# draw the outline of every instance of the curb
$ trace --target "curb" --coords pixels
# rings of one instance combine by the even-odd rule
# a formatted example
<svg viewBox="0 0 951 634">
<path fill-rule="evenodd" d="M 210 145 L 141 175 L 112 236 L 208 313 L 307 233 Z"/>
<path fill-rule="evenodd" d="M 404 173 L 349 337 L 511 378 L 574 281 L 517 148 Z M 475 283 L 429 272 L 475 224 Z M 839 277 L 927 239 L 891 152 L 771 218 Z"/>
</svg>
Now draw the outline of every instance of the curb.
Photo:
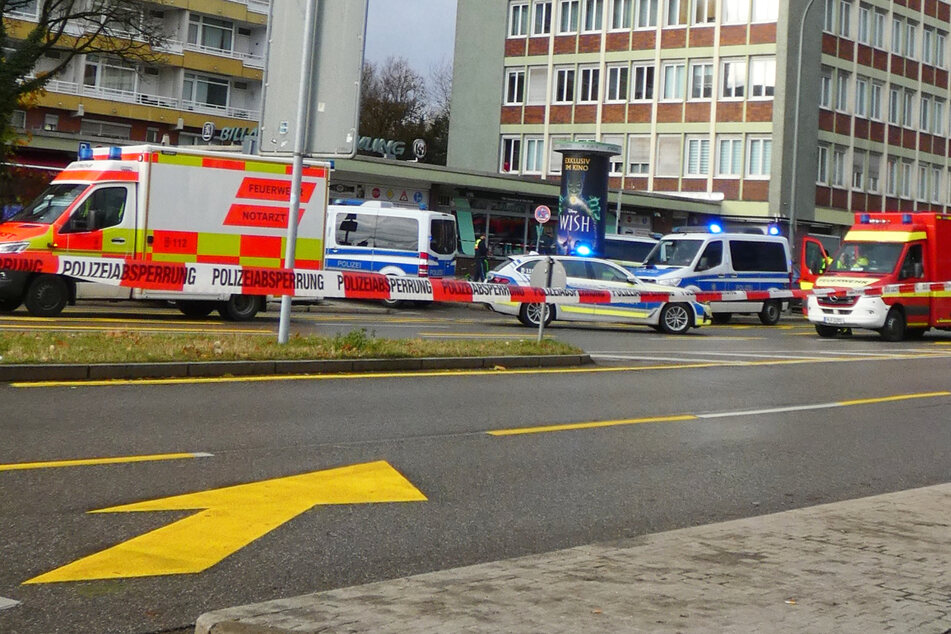
<svg viewBox="0 0 951 634">
<path fill-rule="evenodd" d="M 250 376 L 264 376 L 298 374 L 324 375 L 329 374 L 447 370 L 570 367 L 594 364 L 589 354 L 576 355 L 467 357 L 431 357 L 404 359 L 279 360 L 251 361 L 187 362 L 109 364 L 40 364 L 0 365 L 0 382 L 39 381 L 116 380 L 201 377 Z"/>
</svg>

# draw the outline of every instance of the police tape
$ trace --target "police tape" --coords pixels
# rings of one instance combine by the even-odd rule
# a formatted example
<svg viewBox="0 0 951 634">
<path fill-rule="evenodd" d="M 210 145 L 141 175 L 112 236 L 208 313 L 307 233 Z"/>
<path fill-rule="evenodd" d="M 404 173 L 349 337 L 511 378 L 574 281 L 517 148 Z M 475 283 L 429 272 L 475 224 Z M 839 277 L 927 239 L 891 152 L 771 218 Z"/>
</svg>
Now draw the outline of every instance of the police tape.
<svg viewBox="0 0 951 634">
<path fill-rule="evenodd" d="M 172 291 L 198 295 L 228 295 L 232 294 L 290 296 L 307 299 L 355 299 L 460 302 L 467 303 L 531 303 L 578 304 L 645 303 L 678 301 L 713 302 L 785 300 L 810 296 L 910 296 L 951 291 L 951 283 L 922 283 L 890 285 L 875 288 L 743 291 L 705 291 L 695 292 L 674 288 L 669 291 L 645 291 L 634 288 L 590 289 L 542 288 L 472 282 L 450 279 L 386 276 L 374 273 L 304 269 L 281 269 L 207 263 L 181 263 L 97 257 L 61 256 L 45 253 L 0 255 L 0 270 L 57 274 L 83 281 L 147 290 Z"/>
</svg>

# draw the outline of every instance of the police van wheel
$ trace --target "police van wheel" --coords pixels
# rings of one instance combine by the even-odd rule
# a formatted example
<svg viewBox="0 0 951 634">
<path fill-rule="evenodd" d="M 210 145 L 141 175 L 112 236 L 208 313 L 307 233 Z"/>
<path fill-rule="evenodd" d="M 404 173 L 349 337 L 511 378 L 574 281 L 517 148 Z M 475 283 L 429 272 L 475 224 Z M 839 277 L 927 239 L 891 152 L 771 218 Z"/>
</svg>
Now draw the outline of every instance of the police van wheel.
<svg viewBox="0 0 951 634">
<path fill-rule="evenodd" d="M 906 324 L 904 315 L 900 309 L 896 308 L 891 308 L 888 313 L 883 328 L 879 331 L 882 339 L 889 342 L 901 341 L 905 338 Z"/>
<path fill-rule="evenodd" d="M 665 305 L 661 311 L 659 320 L 659 324 L 662 331 L 667 334 L 684 334 L 688 332 L 692 325 L 691 311 L 688 304 L 680 303 L 671 303 Z"/>
<path fill-rule="evenodd" d="M 61 276 L 47 274 L 38 276 L 32 280 L 27 290 L 24 302 L 29 313 L 34 316 L 43 317 L 52 317 L 60 314 L 69 301 L 69 288 L 65 280 Z"/>
<path fill-rule="evenodd" d="M 0 313 L 7 313 L 15 311 L 22 303 L 22 297 L 11 297 L 9 298 L 0 298 Z"/>
<path fill-rule="evenodd" d="M 232 295 L 229 299 L 219 304 L 218 311 L 222 318 L 229 321 L 233 321 L 242 322 L 251 320 L 259 312 L 261 304 L 261 298 L 257 296 L 247 295 Z"/>
<path fill-rule="evenodd" d="M 712 323 L 715 324 L 720 325 L 729 323 L 732 317 L 732 313 L 712 313 L 711 318 Z"/>
<path fill-rule="evenodd" d="M 832 338 L 836 336 L 839 330 L 838 327 L 821 324 L 815 324 L 815 329 L 819 337 L 826 338 Z"/>
<path fill-rule="evenodd" d="M 185 316 L 198 318 L 208 316 L 215 308 L 215 302 L 211 301 L 193 300 L 176 301 L 176 306 Z"/>
<path fill-rule="evenodd" d="M 765 301 L 759 314 L 759 318 L 762 324 L 767 325 L 775 325 L 780 321 L 781 315 L 781 303 L 775 300 Z"/>
<path fill-rule="evenodd" d="M 530 327 L 538 327 L 543 305 L 544 306 L 545 318 L 545 326 L 549 325 L 554 320 L 554 309 L 553 305 L 549 304 L 544 305 L 539 303 L 523 303 L 519 312 L 519 321 L 524 325 Z"/>
</svg>

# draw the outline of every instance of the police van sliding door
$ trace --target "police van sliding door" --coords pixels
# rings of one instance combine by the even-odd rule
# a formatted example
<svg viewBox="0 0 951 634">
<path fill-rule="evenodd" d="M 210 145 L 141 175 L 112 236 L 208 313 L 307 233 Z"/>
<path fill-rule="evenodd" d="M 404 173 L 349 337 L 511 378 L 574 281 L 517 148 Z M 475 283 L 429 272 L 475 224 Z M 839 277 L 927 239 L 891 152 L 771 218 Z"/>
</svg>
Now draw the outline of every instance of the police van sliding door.
<svg viewBox="0 0 951 634">
<path fill-rule="evenodd" d="M 110 183 L 96 187 L 77 203 L 66 222 L 60 227 L 55 238 L 55 253 L 100 258 L 102 265 L 116 264 L 133 256 L 136 227 L 136 185 Z M 77 299 L 129 299 L 132 291 L 126 287 L 88 282 L 77 282 Z"/>
</svg>

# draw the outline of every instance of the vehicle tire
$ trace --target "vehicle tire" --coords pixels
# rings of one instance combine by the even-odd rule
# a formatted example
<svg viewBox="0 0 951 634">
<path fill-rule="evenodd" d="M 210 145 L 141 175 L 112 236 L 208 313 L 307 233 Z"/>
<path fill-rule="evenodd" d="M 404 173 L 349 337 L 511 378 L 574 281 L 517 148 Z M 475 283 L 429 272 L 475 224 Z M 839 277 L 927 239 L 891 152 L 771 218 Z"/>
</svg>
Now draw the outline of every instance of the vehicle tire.
<svg viewBox="0 0 951 634">
<path fill-rule="evenodd" d="M 729 323 L 732 317 L 732 313 L 711 313 L 711 319 L 712 323 L 717 325 L 721 325 Z"/>
<path fill-rule="evenodd" d="M 196 318 L 207 317 L 215 308 L 216 304 L 214 301 L 192 300 L 182 300 L 176 302 L 176 307 L 186 316 Z"/>
<path fill-rule="evenodd" d="M 659 325 L 662 331 L 667 334 L 675 334 L 679 335 L 688 332 L 692 325 L 692 310 L 689 304 L 683 303 L 668 303 L 662 308 L 659 319 Z"/>
<path fill-rule="evenodd" d="M 906 322 L 903 312 L 898 308 L 893 307 L 889 310 L 883 327 L 879 330 L 880 335 L 883 340 L 892 342 L 901 341 L 905 338 L 906 328 Z"/>
<path fill-rule="evenodd" d="M 41 317 L 53 317 L 60 314 L 69 301 L 69 288 L 65 280 L 57 275 L 45 274 L 35 277 L 29 285 L 26 292 L 24 302 L 29 313 L 34 316 Z"/>
<path fill-rule="evenodd" d="M 769 300 L 764 303 L 762 308 L 758 315 L 762 324 L 767 325 L 775 325 L 780 321 L 782 308 L 781 303 L 777 300 Z"/>
<path fill-rule="evenodd" d="M 0 313 L 7 313 L 15 311 L 22 303 L 22 297 L 11 297 L 9 298 L 0 298 Z"/>
<path fill-rule="evenodd" d="M 234 321 L 239 322 L 250 321 L 259 312 L 263 298 L 251 295 L 232 295 L 229 299 L 218 304 L 218 311 L 222 318 L 228 321 Z"/>
<path fill-rule="evenodd" d="M 815 329 L 818 335 L 823 338 L 833 338 L 838 334 L 839 328 L 832 326 L 821 324 L 815 324 Z"/>
<path fill-rule="evenodd" d="M 543 305 L 538 303 L 523 303 L 519 311 L 519 321 L 524 325 L 530 327 L 538 327 Z M 545 326 L 549 325 L 554 319 L 554 306 L 551 304 L 545 304 Z"/>
</svg>

